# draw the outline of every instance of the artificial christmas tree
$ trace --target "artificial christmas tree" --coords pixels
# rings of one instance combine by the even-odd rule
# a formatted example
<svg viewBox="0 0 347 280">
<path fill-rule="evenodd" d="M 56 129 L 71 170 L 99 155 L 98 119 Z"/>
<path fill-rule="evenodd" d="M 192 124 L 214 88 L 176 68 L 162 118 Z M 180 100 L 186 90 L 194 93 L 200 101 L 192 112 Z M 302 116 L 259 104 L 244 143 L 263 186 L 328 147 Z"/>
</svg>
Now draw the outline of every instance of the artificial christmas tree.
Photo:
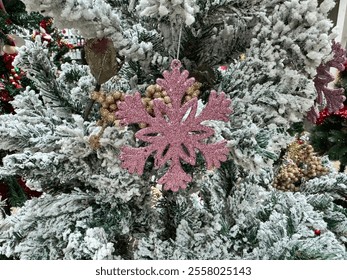
<svg viewBox="0 0 347 280">
<path fill-rule="evenodd" d="M 17 0 L 12 1 L 0 0 L 0 20 L 1 24 L 0 35 L 0 114 L 15 114 L 15 110 L 10 103 L 16 95 L 20 94 L 25 87 L 29 86 L 34 89 L 36 87 L 20 68 L 14 67 L 13 62 L 17 54 L 17 50 L 21 45 L 25 44 L 24 38 L 33 30 L 35 30 L 32 36 L 33 41 L 37 37 L 43 41 L 47 42 L 47 47 L 54 63 L 58 68 L 64 61 L 72 61 L 66 54 L 73 46 L 62 39 L 61 32 L 56 29 L 52 28 L 52 19 L 45 17 L 39 13 L 35 12 L 30 13 L 26 12 L 24 2 Z M 25 184 L 22 178 L 10 175 L 8 176 L 3 176 L 0 181 L 0 198 L 6 201 L 5 212 L 9 214 L 11 207 L 21 206 L 26 199 L 39 196 L 41 193 L 36 191 L 30 190 Z M 2 151 L 0 157 L 1 161 L 6 154 L 11 153 L 11 151 Z"/>
<path fill-rule="evenodd" d="M 300 181 L 295 192 L 273 188 L 287 147 L 294 139 L 288 132 L 292 124 L 302 120 L 313 105 L 317 95 L 313 80 L 319 65 L 333 58 L 332 23 L 326 18 L 335 2 L 327 0 L 318 5 L 317 1 L 283 0 L 160 1 L 152 0 L 125 1 L 79 0 L 61 2 L 25 0 L 27 8 L 54 18 L 57 26 L 78 28 L 85 38 L 98 43 L 100 58 L 109 70 L 120 64 L 114 76 L 99 80 L 105 68 L 92 65 L 63 64 L 58 72 L 39 40 L 20 49 L 14 64 L 27 71 L 39 92 L 27 89 L 12 101 L 16 116 L 0 116 L 0 148 L 15 152 L 4 158 L 0 175 L 24 174 L 29 187 L 45 192 L 41 197 L 30 200 L 13 216 L 8 216 L 0 223 L 0 252 L 8 257 L 24 259 L 347 259 L 347 211 L 338 202 L 347 198 L 347 175 L 336 173 L 325 158 L 319 161 L 325 173 L 318 177 L 311 174 Z M 146 100 L 149 86 L 157 84 L 169 95 L 171 101 L 165 102 L 161 94 L 153 100 Z M 192 84 L 193 79 L 200 83 L 200 93 L 188 100 L 184 97 Z M 121 125 L 106 121 L 101 109 L 115 114 Z M 204 147 L 219 144 L 215 157 L 204 151 Z M 169 71 L 175 71 L 184 78 L 164 83 L 170 79 Z M 110 50 L 107 45 L 112 40 L 116 57 L 108 58 Z M 114 92 L 124 92 L 124 100 L 118 99 L 115 104 Z M 176 58 L 182 65 L 169 69 Z M 227 70 L 219 70 L 220 65 L 228 65 Z M 98 145 L 90 145 L 94 135 Z M 132 174 L 121 167 L 140 173 Z"/>
<path fill-rule="evenodd" d="M 25 41 L 15 33 L 21 33 L 23 30 L 32 28 L 35 24 L 37 25 L 39 21 L 43 16 L 37 13 L 28 14 L 25 10 L 25 5 L 20 1 L 4 1 L 0 0 L 0 20 L 1 24 L 0 35 L 0 107 L 0 113 L 13 113 L 13 108 L 9 103 L 15 95 L 19 94 L 22 87 L 26 87 L 30 82 L 18 68 L 13 67 L 12 63 L 17 53 L 16 47 L 20 47 Z"/>
<path fill-rule="evenodd" d="M 25 5 L 20 1 L 4 1 L 0 0 L 0 20 L 1 24 L 0 35 L 0 114 L 14 114 L 15 112 L 10 102 L 17 95 L 21 92 L 23 88 L 31 84 L 31 82 L 18 67 L 14 67 L 12 63 L 17 55 L 17 48 L 24 44 L 24 40 L 19 36 L 14 33 L 23 35 L 26 31 L 39 23 L 43 16 L 38 13 L 32 13 L 28 14 L 25 10 Z M 17 207 L 22 205 L 26 199 L 40 195 L 40 193 L 35 191 L 31 191 L 20 177 L 16 175 L 3 176 L 0 181 L 0 199 L 4 201 L 4 211 L 9 215 L 11 207 Z M 0 156 L 1 162 L 3 157 L 12 151 L 1 151 Z"/>
</svg>

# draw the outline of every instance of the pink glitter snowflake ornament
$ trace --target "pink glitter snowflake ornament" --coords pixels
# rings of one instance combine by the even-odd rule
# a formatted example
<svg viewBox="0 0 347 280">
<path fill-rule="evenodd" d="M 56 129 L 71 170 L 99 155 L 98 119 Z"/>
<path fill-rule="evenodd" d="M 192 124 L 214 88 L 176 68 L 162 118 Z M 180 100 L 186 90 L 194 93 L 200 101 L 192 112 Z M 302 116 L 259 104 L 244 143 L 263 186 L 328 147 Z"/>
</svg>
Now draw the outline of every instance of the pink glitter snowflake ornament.
<svg viewBox="0 0 347 280">
<path fill-rule="evenodd" d="M 317 68 L 317 73 L 313 80 L 317 93 L 317 97 L 315 101 L 316 105 L 312 106 L 310 110 L 307 114 L 307 118 L 310 122 L 315 123 L 319 117 L 319 113 L 317 105 L 322 105 L 325 99 L 326 109 L 327 109 L 329 113 L 334 113 L 343 108 L 345 99 L 344 90 L 343 88 L 330 88 L 329 85 L 330 82 L 334 81 L 334 76 L 330 72 L 330 68 L 333 67 L 337 69 L 341 72 L 345 69 L 344 63 L 346 62 L 346 50 L 338 43 L 333 40 L 332 46 L 333 58 L 325 63 L 321 63 Z"/>
<path fill-rule="evenodd" d="M 165 190 L 177 191 L 186 188 L 188 183 L 192 181 L 192 177 L 183 170 L 181 161 L 192 165 L 196 164 L 196 150 L 200 151 L 204 157 L 208 169 L 220 167 L 220 163 L 226 160 L 229 152 L 225 141 L 209 144 L 202 142 L 214 134 L 214 130 L 210 127 L 205 126 L 200 123 L 207 120 L 218 120 L 227 122 L 232 111 L 230 107 L 232 101 L 226 97 L 224 92 L 218 95 L 215 91 L 211 91 L 209 100 L 202 112 L 197 116 L 198 101 L 196 97 L 182 105 L 182 99 L 187 89 L 195 82 L 194 78 L 188 78 L 189 74 L 187 70 L 180 72 L 181 64 L 180 60 L 173 60 L 171 64 L 172 71 L 164 71 L 163 75 L 164 79 L 157 79 L 157 83 L 166 91 L 172 102 L 172 107 L 167 106 L 161 99 L 154 99 L 154 116 L 149 115 L 142 103 L 140 93 L 137 92 L 134 96 L 126 96 L 124 102 L 119 102 L 117 115 L 122 125 L 137 123 L 146 123 L 147 127 L 140 130 L 135 134 L 136 138 L 149 144 L 144 147 L 135 148 L 126 146 L 122 148 L 120 158 L 122 162 L 122 167 L 126 169 L 131 173 L 142 175 L 146 160 L 150 155 L 154 155 L 154 164 L 156 169 L 163 167 L 167 162 L 171 165 L 164 176 L 159 179 L 158 183 L 164 185 Z"/>
</svg>

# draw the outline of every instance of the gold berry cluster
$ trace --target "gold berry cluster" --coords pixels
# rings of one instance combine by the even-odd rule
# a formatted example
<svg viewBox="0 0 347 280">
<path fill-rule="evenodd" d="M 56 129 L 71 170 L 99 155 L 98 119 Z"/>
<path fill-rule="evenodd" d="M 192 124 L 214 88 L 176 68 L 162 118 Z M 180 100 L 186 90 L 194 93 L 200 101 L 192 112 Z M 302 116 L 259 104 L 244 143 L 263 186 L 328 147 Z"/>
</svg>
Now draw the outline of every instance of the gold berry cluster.
<svg viewBox="0 0 347 280">
<path fill-rule="evenodd" d="M 99 140 L 108 125 L 118 125 L 118 121 L 115 114 L 118 109 L 117 104 L 118 101 L 123 101 L 125 96 L 123 92 L 117 91 L 107 94 L 103 92 L 98 91 L 94 91 L 92 94 L 91 99 L 100 104 L 100 113 L 101 119 L 96 124 L 103 127 L 97 135 L 93 135 L 89 138 L 89 142 L 92 148 L 96 149 L 100 148 L 100 144 Z"/>
<path fill-rule="evenodd" d="M 278 173 L 273 182 L 273 187 L 283 191 L 290 191 L 295 192 L 300 190 L 300 186 L 302 182 L 306 181 L 313 178 L 322 176 L 328 174 L 328 169 L 322 165 L 321 159 L 314 155 L 314 151 L 312 146 L 303 140 L 299 139 L 289 144 L 287 151 L 286 157 L 284 163 L 280 168 Z"/>
<path fill-rule="evenodd" d="M 160 86 L 156 84 L 148 86 L 145 92 L 145 97 L 142 98 L 142 102 L 143 104 L 146 108 L 147 112 L 153 116 L 154 112 L 153 107 L 154 106 L 153 101 L 155 99 L 160 99 L 166 104 L 170 107 L 172 106 L 170 97 L 168 95 L 166 91 Z M 183 102 L 186 102 L 190 100 L 194 97 L 198 97 L 202 84 L 198 82 L 195 82 L 192 86 L 187 89 Z"/>
<path fill-rule="evenodd" d="M 117 106 L 117 102 L 119 101 L 123 101 L 124 99 L 124 95 L 121 91 L 116 91 L 112 93 L 107 94 L 103 92 L 95 91 L 92 94 L 91 98 L 95 101 L 101 105 L 100 108 L 100 114 L 101 118 L 98 122 L 98 125 L 102 126 L 107 125 L 118 124 L 116 118 L 115 114 L 118 108 Z"/>
</svg>

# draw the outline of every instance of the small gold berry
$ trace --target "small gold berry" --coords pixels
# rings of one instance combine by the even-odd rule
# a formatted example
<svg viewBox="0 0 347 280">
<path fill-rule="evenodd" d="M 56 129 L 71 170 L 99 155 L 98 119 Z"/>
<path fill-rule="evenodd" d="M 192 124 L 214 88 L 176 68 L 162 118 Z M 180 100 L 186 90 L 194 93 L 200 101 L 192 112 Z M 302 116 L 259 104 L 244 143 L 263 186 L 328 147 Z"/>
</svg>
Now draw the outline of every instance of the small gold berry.
<svg viewBox="0 0 347 280">
<path fill-rule="evenodd" d="M 116 117 L 114 113 L 109 113 L 107 116 L 107 120 L 109 123 L 113 123 L 116 119 Z"/>
<path fill-rule="evenodd" d="M 147 124 L 145 123 L 139 123 L 139 127 L 142 128 L 148 127 L 147 126 Z"/>
<path fill-rule="evenodd" d="M 161 97 L 161 93 L 159 92 L 155 92 L 153 96 L 155 98 L 160 98 Z"/>
<path fill-rule="evenodd" d="M 171 103 L 171 98 L 169 96 L 165 96 L 164 98 L 164 102 L 167 104 Z"/>
<path fill-rule="evenodd" d="M 112 95 L 115 100 L 120 100 L 122 95 L 122 93 L 118 91 L 117 91 L 112 94 Z"/>
<path fill-rule="evenodd" d="M 118 107 L 117 108 L 117 104 L 111 104 L 109 107 L 110 110 L 115 111 L 116 111 Z"/>
<path fill-rule="evenodd" d="M 115 102 L 113 95 L 108 95 L 105 100 L 107 102 L 105 103 L 112 104 Z"/>
</svg>

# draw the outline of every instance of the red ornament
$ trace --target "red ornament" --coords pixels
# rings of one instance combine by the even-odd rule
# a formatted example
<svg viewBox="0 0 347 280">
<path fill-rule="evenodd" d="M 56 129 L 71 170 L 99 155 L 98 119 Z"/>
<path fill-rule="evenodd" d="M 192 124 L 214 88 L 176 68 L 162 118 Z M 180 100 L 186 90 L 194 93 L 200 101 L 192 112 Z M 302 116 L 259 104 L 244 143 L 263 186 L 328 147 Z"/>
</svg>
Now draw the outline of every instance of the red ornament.
<svg viewBox="0 0 347 280">
<path fill-rule="evenodd" d="M 43 193 L 38 191 L 32 190 L 28 187 L 27 186 L 25 182 L 22 178 L 18 178 L 17 181 L 18 183 L 22 188 L 26 194 L 29 198 L 36 197 L 40 197 L 42 194 Z"/>
<path fill-rule="evenodd" d="M 345 105 L 345 106 L 336 112 L 332 113 L 329 113 L 328 109 L 326 108 L 322 111 L 319 114 L 319 116 L 316 122 L 316 125 L 319 125 L 323 123 L 326 118 L 333 115 L 338 116 L 345 118 L 347 118 L 347 105 Z"/>
<path fill-rule="evenodd" d="M 347 70 L 347 60 L 345 60 L 343 64 L 344 68 L 343 72 L 345 70 Z"/>
<path fill-rule="evenodd" d="M 4 53 L 3 57 L 3 61 L 5 65 L 5 66 L 10 72 L 13 67 L 13 65 L 12 64 L 17 54 L 10 54 Z"/>
<path fill-rule="evenodd" d="M 321 231 L 319 229 L 315 229 L 314 232 L 314 233 L 316 236 L 320 236 L 321 235 Z"/>
<path fill-rule="evenodd" d="M 47 28 L 47 21 L 44 19 L 39 23 L 40 27 L 42 27 L 45 31 Z"/>
<path fill-rule="evenodd" d="M 49 19 L 43 19 L 39 24 L 41 28 L 43 28 L 47 33 L 47 28 L 51 26 L 53 22 L 53 19 L 51 18 L 47 18 Z"/>
<path fill-rule="evenodd" d="M 340 116 L 344 118 L 347 118 L 347 106 L 344 106 L 343 108 L 333 114 L 334 115 Z"/>
<path fill-rule="evenodd" d="M 319 113 L 319 116 L 316 121 L 316 125 L 322 124 L 323 122 L 330 114 L 328 111 L 328 109 L 325 109 Z"/>
<path fill-rule="evenodd" d="M 0 92 L 0 100 L 4 102 L 8 102 L 13 100 L 13 96 L 12 98 L 7 90 L 4 90 Z"/>
<path fill-rule="evenodd" d="M 4 199 L 8 198 L 8 186 L 4 183 L 1 181 L 0 182 L 0 200 L 6 200 Z"/>
<path fill-rule="evenodd" d="M 296 142 L 301 145 L 305 143 L 304 142 L 302 139 L 300 139 Z"/>
</svg>

